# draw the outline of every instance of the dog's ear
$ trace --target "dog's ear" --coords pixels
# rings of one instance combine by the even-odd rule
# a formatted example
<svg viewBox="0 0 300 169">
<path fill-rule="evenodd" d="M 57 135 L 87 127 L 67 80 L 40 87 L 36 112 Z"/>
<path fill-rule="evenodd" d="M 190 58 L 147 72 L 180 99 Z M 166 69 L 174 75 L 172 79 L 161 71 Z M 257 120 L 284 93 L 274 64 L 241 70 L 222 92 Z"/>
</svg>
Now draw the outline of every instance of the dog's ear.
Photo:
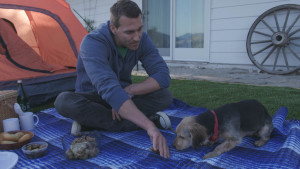
<svg viewBox="0 0 300 169">
<path fill-rule="evenodd" d="M 192 143 L 192 147 L 195 149 L 199 147 L 206 139 L 207 138 L 206 129 L 205 127 L 197 123 L 195 123 L 191 125 L 190 131 Z"/>
</svg>

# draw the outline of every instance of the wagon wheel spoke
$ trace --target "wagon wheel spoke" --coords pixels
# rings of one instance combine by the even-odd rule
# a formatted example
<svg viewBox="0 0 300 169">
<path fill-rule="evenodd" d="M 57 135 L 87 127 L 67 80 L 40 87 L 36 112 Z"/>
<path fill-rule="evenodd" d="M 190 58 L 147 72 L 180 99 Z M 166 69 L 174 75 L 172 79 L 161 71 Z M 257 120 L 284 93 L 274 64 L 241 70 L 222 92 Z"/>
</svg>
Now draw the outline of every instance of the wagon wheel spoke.
<svg viewBox="0 0 300 169">
<path fill-rule="evenodd" d="M 300 28 L 296 30 L 289 34 L 289 38 L 290 37 L 299 32 L 300 30 Z"/>
<path fill-rule="evenodd" d="M 300 37 L 291 37 L 290 40 L 296 40 L 300 39 Z"/>
<path fill-rule="evenodd" d="M 278 33 L 280 30 L 280 26 L 279 25 L 277 16 L 275 12 L 273 14 L 275 20 L 276 26 Z"/>
<path fill-rule="evenodd" d="M 263 24 L 269 28 L 269 30 L 271 30 L 274 34 L 275 32 L 270 25 L 263 20 L 262 19 L 262 23 L 265 23 Z"/>
<path fill-rule="evenodd" d="M 276 48 L 276 47 L 275 45 L 264 59 L 261 64 L 262 66 L 268 58 L 269 58 Z"/>
<path fill-rule="evenodd" d="M 275 71 L 278 59 L 281 48 L 277 48 L 277 52 L 276 56 L 273 67 L 273 71 Z"/>
<path fill-rule="evenodd" d="M 261 53 L 267 49 L 273 46 L 271 45 L 273 44 L 271 44 L 267 46 L 253 54 L 253 56 L 257 55 L 257 54 Z"/>
<path fill-rule="evenodd" d="M 292 44 L 296 46 L 300 47 L 300 45 L 293 42 L 290 42 L 290 44 Z"/>
<path fill-rule="evenodd" d="M 288 7 L 287 12 L 287 13 L 284 24 L 282 31 L 283 32 L 285 32 L 285 30 L 288 20 L 290 14 L 290 10 Z"/>
<path fill-rule="evenodd" d="M 288 48 L 295 58 L 297 58 L 300 62 L 300 58 L 288 45 L 287 49 Z"/>
<path fill-rule="evenodd" d="M 285 32 L 289 33 L 290 31 L 294 26 L 299 19 L 300 17 L 300 13 L 297 17 L 289 27 L 287 31 Z"/>
<path fill-rule="evenodd" d="M 288 70 L 289 70 L 289 65 L 286 54 L 285 48 L 282 49 L 285 63 Z"/>
<path fill-rule="evenodd" d="M 259 16 L 252 25 L 249 30 L 246 43 L 247 51 L 249 57 L 253 64 L 260 69 L 265 72 L 273 74 L 288 74 L 300 70 L 300 58 L 298 53 L 300 52 L 300 5 L 290 4 L 286 4 L 275 7 L 268 10 Z"/>
<path fill-rule="evenodd" d="M 273 36 L 272 35 L 261 32 L 257 31 L 255 31 L 253 32 L 259 34 L 269 37 Z"/>
<path fill-rule="evenodd" d="M 259 41 L 251 42 L 251 44 L 265 43 L 269 43 L 273 41 L 271 40 L 262 40 L 264 41 Z"/>
</svg>

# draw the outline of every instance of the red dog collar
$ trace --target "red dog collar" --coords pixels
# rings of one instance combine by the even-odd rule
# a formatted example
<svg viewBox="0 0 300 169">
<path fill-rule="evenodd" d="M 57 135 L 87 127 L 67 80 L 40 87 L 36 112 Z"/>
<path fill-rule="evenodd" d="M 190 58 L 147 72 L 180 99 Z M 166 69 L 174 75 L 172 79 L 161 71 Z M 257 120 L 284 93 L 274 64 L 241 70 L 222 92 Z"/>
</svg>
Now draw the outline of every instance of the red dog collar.
<svg viewBox="0 0 300 169">
<path fill-rule="evenodd" d="M 211 111 L 211 112 L 214 116 L 214 122 L 215 120 L 214 128 L 214 132 L 213 136 L 209 138 L 210 142 L 211 140 L 212 142 L 217 140 L 218 134 L 218 119 L 214 110 Z"/>
</svg>

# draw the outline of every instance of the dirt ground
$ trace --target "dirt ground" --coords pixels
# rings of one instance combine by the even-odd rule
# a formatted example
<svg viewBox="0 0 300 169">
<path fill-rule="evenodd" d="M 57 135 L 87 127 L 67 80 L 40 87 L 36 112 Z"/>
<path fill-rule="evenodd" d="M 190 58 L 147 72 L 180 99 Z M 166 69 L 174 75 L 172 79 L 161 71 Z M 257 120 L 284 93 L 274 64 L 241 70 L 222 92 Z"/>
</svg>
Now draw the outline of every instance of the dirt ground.
<svg viewBox="0 0 300 169">
<path fill-rule="evenodd" d="M 244 69 L 240 69 L 234 68 L 236 69 L 224 68 L 199 68 L 177 67 L 169 67 L 170 71 L 171 77 L 175 79 L 201 80 L 205 80 L 209 81 L 218 82 L 235 83 L 255 85 L 262 86 L 267 86 L 288 87 L 300 89 L 300 73 L 298 72 L 292 74 L 286 75 L 274 75 L 266 73 L 261 73 L 257 71 L 251 71 Z M 145 70 L 135 70 L 132 74 L 139 75 L 146 75 Z"/>
</svg>

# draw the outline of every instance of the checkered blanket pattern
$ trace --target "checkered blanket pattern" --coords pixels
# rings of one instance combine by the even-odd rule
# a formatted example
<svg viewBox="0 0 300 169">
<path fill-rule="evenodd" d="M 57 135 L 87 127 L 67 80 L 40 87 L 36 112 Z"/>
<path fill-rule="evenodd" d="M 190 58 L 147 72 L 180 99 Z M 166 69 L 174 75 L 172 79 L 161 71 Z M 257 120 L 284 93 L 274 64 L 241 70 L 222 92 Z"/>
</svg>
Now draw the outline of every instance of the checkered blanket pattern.
<svg viewBox="0 0 300 169">
<path fill-rule="evenodd" d="M 35 135 L 32 141 L 36 141 L 43 140 L 48 142 L 49 146 L 46 155 L 40 158 L 34 159 L 27 159 L 22 153 L 21 149 L 13 150 L 9 150 L 18 154 L 19 160 L 15 168 L 29 169 L 38 168 L 60 168 L 58 169 L 67 168 L 140 168 L 171 168 L 173 169 L 186 168 L 271 168 L 278 169 L 283 168 L 287 169 L 300 168 L 300 120 L 285 120 L 288 110 L 284 107 L 280 107 L 273 117 L 274 129 L 271 140 L 264 147 L 254 147 L 255 138 L 249 137 L 245 137 L 240 145 L 239 145 L 232 150 L 214 158 L 203 160 L 203 156 L 214 149 L 216 145 L 194 149 L 190 148 L 184 151 L 178 151 L 171 145 L 175 138 L 175 134 L 168 130 L 161 130 L 162 134 L 166 137 L 170 150 L 171 156 L 169 159 L 165 159 L 154 153 L 149 149 L 152 145 L 146 132 L 142 130 L 127 132 L 108 132 L 100 131 L 101 135 L 100 152 L 98 156 L 87 160 L 66 160 L 61 141 L 62 137 L 70 133 L 72 120 L 59 115 L 55 109 L 51 108 L 37 113 L 40 119 L 38 126 L 34 131 Z M 173 104 L 167 109 L 163 111 L 169 115 L 174 129 L 184 116 L 195 115 L 207 110 L 201 107 L 193 107 L 175 98 Z"/>
</svg>

